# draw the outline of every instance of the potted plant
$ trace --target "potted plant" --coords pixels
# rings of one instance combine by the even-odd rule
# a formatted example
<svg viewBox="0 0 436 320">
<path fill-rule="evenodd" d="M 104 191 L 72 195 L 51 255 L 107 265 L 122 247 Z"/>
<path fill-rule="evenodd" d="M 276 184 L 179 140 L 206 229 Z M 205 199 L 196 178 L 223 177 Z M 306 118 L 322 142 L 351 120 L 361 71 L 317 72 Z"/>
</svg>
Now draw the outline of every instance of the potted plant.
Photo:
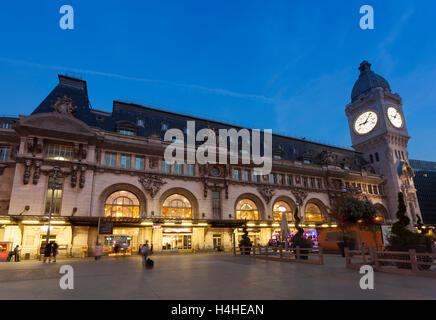
<svg viewBox="0 0 436 320">
<path fill-rule="evenodd" d="M 248 235 L 248 232 L 246 226 L 244 225 L 243 229 L 243 233 L 244 233 L 241 240 L 240 239 L 239 245 L 241 253 L 241 255 L 250 255 L 252 244 L 252 243 Z"/>
<path fill-rule="evenodd" d="M 291 239 L 293 248 L 300 247 L 300 256 L 297 256 L 297 253 L 295 253 L 297 259 L 306 260 L 308 260 L 309 256 L 308 255 L 310 251 L 311 250 L 304 250 L 304 248 L 313 248 L 313 243 L 311 240 L 304 237 L 304 230 L 300 225 L 301 218 L 298 215 L 298 208 L 296 208 L 294 215 L 295 225 L 297 232 Z"/>
</svg>

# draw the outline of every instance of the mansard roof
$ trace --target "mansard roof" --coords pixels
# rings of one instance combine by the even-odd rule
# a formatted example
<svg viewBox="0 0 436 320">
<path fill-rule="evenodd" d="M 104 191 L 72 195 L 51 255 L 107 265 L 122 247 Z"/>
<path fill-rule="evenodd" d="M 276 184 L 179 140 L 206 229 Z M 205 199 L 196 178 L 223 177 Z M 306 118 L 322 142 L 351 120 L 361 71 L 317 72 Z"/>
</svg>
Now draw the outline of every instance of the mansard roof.
<svg viewBox="0 0 436 320">
<path fill-rule="evenodd" d="M 91 108 L 88 96 L 86 81 L 66 76 L 59 75 L 59 83 L 35 110 L 32 114 L 52 112 L 52 105 L 57 101 L 58 97 L 69 97 L 77 107 L 74 112 L 74 116 L 89 126 L 111 132 L 115 132 L 121 128 L 134 130 L 136 136 L 144 137 L 157 136 L 163 139 L 165 132 L 162 128 L 163 123 L 169 128 L 177 128 L 184 131 L 187 120 L 195 120 L 196 131 L 204 128 L 217 129 L 227 129 L 234 128 L 238 130 L 242 127 L 162 110 L 140 105 L 118 101 L 114 101 L 112 113 Z M 318 164 L 325 160 L 325 153 L 329 154 L 329 161 L 359 171 L 366 162 L 361 155 L 356 151 L 285 136 L 273 134 L 273 155 L 278 155 L 281 159 L 295 161 L 309 160 L 311 163 Z M 142 125 L 138 125 L 138 119 L 142 120 Z"/>
</svg>

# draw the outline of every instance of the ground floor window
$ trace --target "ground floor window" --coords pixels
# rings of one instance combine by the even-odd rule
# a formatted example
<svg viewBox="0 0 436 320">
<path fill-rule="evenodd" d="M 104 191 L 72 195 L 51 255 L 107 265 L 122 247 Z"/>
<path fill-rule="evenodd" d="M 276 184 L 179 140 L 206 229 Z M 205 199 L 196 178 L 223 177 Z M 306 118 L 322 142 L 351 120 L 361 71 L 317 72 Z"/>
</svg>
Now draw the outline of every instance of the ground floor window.
<svg viewBox="0 0 436 320">
<path fill-rule="evenodd" d="M 103 251 L 109 253 L 109 255 L 131 255 L 132 251 L 132 237 L 130 236 L 119 235 L 114 235 L 112 236 L 105 236 L 103 240 Z"/>
<path fill-rule="evenodd" d="M 213 247 L 216 248 L 222 248 L 222 235 L 220 234 L 216 234 L 214 235 L 213 236 Z"/>
<path fill-rule="evenodd" d="M 182 250 L 180 249 L 187 250 L 192 249 L 192 235 L 190 234 L 163 234 L 162 238 L 163 240 L 162 250 Z"/>
</svg>

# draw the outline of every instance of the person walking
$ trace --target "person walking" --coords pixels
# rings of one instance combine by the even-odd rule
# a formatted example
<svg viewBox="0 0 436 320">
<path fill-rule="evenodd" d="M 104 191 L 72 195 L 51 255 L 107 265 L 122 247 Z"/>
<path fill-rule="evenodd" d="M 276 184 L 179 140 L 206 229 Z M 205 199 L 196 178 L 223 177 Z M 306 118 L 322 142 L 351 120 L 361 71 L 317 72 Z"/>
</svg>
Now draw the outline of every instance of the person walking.
<svg viewBox="0 0 436 320">
<path fill-rule="evenodd" d="M 103 253 L 102 243 L 98 242 L 95 249 L 95 260 L 99 260 L 101 257 Z"/>
<path fill-rule="evenodd" d="M 43 263 L 45 263 L 48 257 L 49 263 L 51 262 L 51 258 L 52 244 L 50 242 L 46 244 L 44 250 L 44 258 Z"/>
<path fill-rule="evenodd" d="M 14 249 L 15 262 L 19 262 L 20 261 L 19 254 L 19 245 L 17 245 Z"/>
<path fill-rule="evenodd" d="M 54 240 L 52 243 L 52 248 L 53 260 L 54 264 L 56 262 L 56 258 L 58 253 L 58 245 Z"/>
<path fill-rule="evenodd" d="M 147 258 L 149 254 L 149 250 L 148 241 L 146 241 L 146 243 L 142 246 L 141 251 L 141 253 L 143 257 L 143 266 L 146 267 L 146 264 Z"/>
</svg>

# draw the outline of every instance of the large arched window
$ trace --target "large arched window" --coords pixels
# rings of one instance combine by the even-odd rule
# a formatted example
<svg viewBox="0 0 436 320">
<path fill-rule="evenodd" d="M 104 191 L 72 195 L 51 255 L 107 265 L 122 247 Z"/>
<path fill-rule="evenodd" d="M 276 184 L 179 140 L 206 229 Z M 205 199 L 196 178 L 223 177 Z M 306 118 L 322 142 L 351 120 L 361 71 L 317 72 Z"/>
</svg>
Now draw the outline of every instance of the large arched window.
<svg viewBox="0 0 436 320">
<path fill-rule="evenodd" d="M 162 215 L 164 218 L 183 219 L 192 219 L 192 209 L 190 201 L 185 197 L 179 194 L 174 194 L 168 197 L 167 197 L 163 204 L 162 211 Z"/>
<path fill-rule="evenodd" d="M 258 220 L 259 218 L 259 213 L 258 209 L 256 205 L 252 200 L 246 199 L 242 199 L 237 203 L 236 210 L 236 218 L 242 220 Z"/>
<path fill-rule="evenodd" d="M 105 217 L 120 217 L 139 218 L 140 214 L 140 204 L 138 198 L 132 193 L 128 191 L 118 191 L 113 193 L 106 199 L 105 204 Z"/>
<path fill-rule="evenodd" d="M 285 214 L 286 214 L 287 220 L 290 221 L 292 220 L 292 212 L 291 208 L 287 202 L 283 201 L 278 201 L 274 204 L 273 209 L 273 217 L 275 221 L 281 221 L 282 219 L 282 215 Z"/>
<path fill-rule="evenodd" d="M 323 222 L 321 210 L 318 205 L 317 205 L 313 203 L 309 203 L 306 205 L 305 214 L 305 221 L 308 222 Z"/>
</svg>

